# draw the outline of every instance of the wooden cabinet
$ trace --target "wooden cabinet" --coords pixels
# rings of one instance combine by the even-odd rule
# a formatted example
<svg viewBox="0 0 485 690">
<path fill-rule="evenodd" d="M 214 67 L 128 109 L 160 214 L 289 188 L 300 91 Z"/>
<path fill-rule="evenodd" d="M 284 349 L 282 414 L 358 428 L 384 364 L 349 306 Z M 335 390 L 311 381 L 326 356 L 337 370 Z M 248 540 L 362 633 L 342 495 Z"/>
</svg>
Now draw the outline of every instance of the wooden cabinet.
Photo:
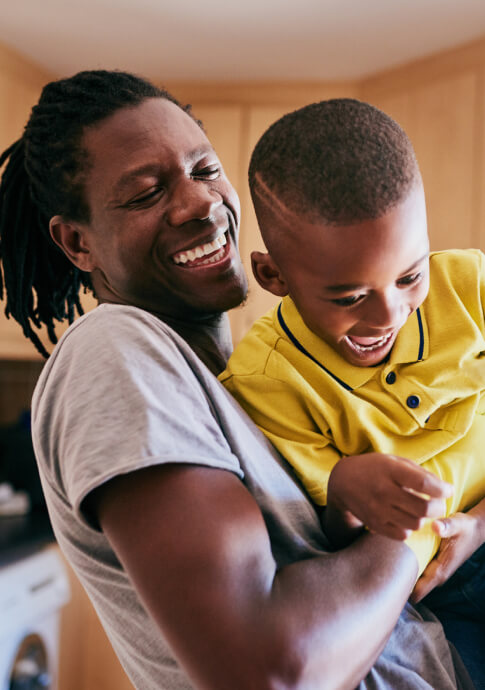
<svg viewBox="0 0 485 690">
<path fill-rule="evenodd" d="M 480 242 L 479 229 L 479 205 L 478 187 L 482 185 L 479 167 L 480 149 L 477 144 L 481 139 L 481 129 L 483 125 L 476 117 L 476 107 L 479 97 L 480 82 L 475 71 L 467 70 L 439 80 L 417 84 L 397 93 L 393 90 L 387 93 L 374 94 L 371 87 L 366 90 L 366 98 L 397 120 L 405 130 L 413 143 L 423 179 L 427 205 L 429 235 L 432 249 L 478 247 Z"/>
</svg>

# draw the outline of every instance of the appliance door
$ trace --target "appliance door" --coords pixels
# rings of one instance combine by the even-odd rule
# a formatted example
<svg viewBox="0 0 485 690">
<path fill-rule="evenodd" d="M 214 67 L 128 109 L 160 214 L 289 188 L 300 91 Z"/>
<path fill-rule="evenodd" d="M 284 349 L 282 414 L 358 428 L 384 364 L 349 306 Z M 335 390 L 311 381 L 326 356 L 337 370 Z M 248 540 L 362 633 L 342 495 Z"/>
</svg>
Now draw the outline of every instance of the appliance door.
<svg viewBox="0 0 485 690">
<path fill-rule="evenodd" d="M 51 690 L 52 686 L 46 648 L 40 636 L 36 634 L 30 634 L 24 638 L 20 645 L 12 667 L 11 675 L 9 681 L 9 690 Z"/>
</svg>

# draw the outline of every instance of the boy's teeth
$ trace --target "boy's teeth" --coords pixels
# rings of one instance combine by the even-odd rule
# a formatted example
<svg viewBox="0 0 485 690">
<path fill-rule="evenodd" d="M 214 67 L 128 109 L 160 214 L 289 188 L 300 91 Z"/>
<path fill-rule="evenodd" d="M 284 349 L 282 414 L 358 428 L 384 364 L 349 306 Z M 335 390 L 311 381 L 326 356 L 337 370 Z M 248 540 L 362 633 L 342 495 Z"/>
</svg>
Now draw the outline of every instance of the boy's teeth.
<svg viewBox="0 0 485 690">
<path fill-rule="evenodd" d="M 359 351 L 366 352 L 371 351 L 383 346 L 390 338 L 392 334 L 388 334 L 388 335 L 378 339 L 366 338 L 356 338 L 348 337 L 348 339 L 354 348 Z"/>
<path fill-rule="evenodd" d="M 197 258 L 202 258 L 202 257 L 212 253 L 226 244 L 227 239 L 225 234 L 213 241 L 174 255 L 173 259 L 176 264 L 184 264 L 189 261 L 193 261 Z"/>
</svg>

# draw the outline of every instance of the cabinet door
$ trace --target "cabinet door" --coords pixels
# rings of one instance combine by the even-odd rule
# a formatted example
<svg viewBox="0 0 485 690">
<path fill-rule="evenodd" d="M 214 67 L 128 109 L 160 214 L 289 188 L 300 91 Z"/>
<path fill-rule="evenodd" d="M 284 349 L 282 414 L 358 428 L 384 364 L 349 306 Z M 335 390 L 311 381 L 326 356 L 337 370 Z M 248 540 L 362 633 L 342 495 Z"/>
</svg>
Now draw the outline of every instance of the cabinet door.
<svg viewBox="0 0 485 690">
<path fill-rule="evenodd" d="M 389 92 L 374 96 L 371 91 L 365 94 L 366 100 L 376 105 L 397 120 L 405 130 L 413 143 L 423 179 L 426 198 L 431 249 L 479 247 L 479 205 L 481 194 L 481 182 L 478 174 L 481 151 L 476 144 L 480 139 L 482 123 L 477 117 L 479 82 L 476 72 L 470 70 L 406 88 L 398 93 L 389 84 Z"/>
<path fill-rule="evenodd" d="M 111 645 L 92 605 L 87 595 L 72 569 L 56 546 L 57 550 L 63 560 L 69 580 L 71 593 L 70 601 L 61 611 L 59 662 L 59 690 L 133 690 L 133 686 L 124 671 Z"/>
</svg>

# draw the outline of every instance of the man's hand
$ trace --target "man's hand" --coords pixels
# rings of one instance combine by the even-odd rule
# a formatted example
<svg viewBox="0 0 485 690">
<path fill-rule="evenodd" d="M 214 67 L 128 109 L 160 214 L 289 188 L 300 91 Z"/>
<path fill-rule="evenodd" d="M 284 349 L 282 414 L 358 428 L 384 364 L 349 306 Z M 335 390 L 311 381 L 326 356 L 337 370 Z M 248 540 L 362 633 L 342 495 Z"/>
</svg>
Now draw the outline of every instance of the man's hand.
<svg viewBox="0 0 485 690">
<path fill-rule="evenodd" d="M 371 531 L 396 540 L 404 540 L 414 531 L 421 527 L 425 518 L 440 517 L 446 513 L 445 499 L 452 495 L 453 487 L 408 459 L 379 453 L 371 453 L 342 458 L 333 469 L 329 480 L 326 526 L 332 533 L 332 522 L 339 522 L 338 518 L 334 520 L 335 516 L 340 515 L 340 533 L 344 524 L 355 530 L 359 523 L 365 526 Z"/>
<path fill-rule="evenodd" d="M 448 580 L 461 565 L 481 546 L 485 539 L 485 499 L 478 505 L 467 513 L 457 513 L 451 517 L 435 520 L 432 525 L 432 529 L 442 538 L 439 549 L 435 557 L 430 563 L 416 584 L 410 599 L 416 604 L 436 587 L 441 585 Z"/>
</svg>

